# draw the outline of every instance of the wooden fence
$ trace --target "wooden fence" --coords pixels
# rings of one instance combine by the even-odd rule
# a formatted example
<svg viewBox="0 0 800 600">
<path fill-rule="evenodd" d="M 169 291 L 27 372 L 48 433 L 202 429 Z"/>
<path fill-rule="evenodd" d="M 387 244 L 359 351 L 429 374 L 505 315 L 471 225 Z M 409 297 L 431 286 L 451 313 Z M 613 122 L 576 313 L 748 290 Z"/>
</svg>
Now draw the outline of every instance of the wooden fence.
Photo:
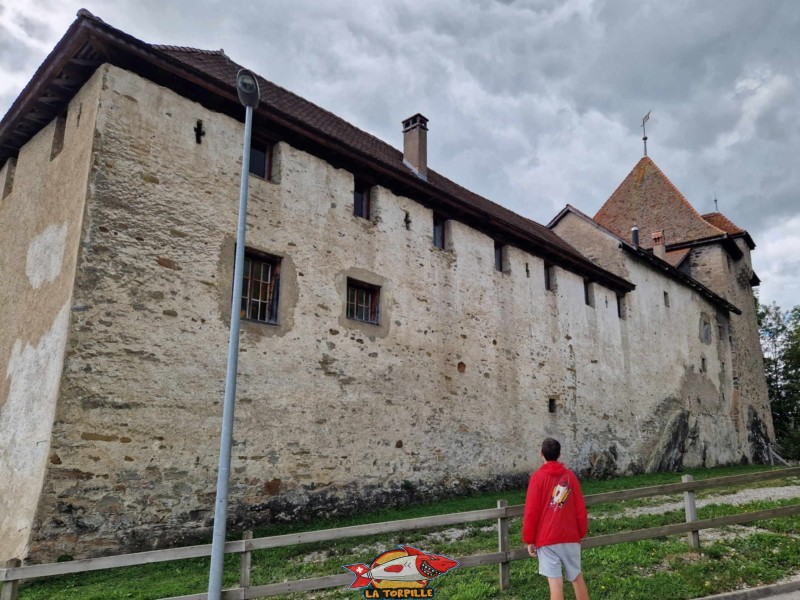
<svg viewBox="0 0 800 600">
<path fill-rule="evenodd" d="M 345 573 L 309 579 L 251 586 L 250 579 L 251 553 L 258 550 L 388 533 L 426 529 L 496 519 L 498 534 L 498 551 L 493 553 L 456 558 L 461 568 L 495 564 L 499 565 L 500 589 L 508 589 L 510 563 L 517 560 L 529 559 L 527 550 L 518 543 L 511 544 L 508 533 L 508 519 L 523 516 L 523 505 L 508 506 L 505 500 L 499 500 L 496 508 L 298 533 L 253 539 L 250 532 L 245 533 L 244 539 L 225 543 L 225 554 L 240 554 L 241 566 L 239 587 L 223 591 L 224 600 L 245 599 L 345 586 L 352 582 L 352 574 Z M 585 496 L 587 506 L 655 496 L 683 493 L 686 519 L 683 523 L 585 538 L 581 545 L 585 549 L 685 533 L 692 550 L 699 551 L 699 531 L 742 523 L 800 514 L 800 504 L 703 520 L 696 520 L 695 491 L 751 483 L 800 475 L 800 467 L 791 468 L 695 481 L 688 475 L 683 476 L 681 483 L 669 484 Z M 210 556 L 211 545 L 194 546 L 58 563 L 22 566 L 17 559 L 9 561 L 4 569 L 0 569 L 0 580 L 3 584 L 0 600 L 16 600 L 19 582 L 37 578 Z M 169 600 L 206 600 L 206 593 L 175 597 Z"/>
</svg>

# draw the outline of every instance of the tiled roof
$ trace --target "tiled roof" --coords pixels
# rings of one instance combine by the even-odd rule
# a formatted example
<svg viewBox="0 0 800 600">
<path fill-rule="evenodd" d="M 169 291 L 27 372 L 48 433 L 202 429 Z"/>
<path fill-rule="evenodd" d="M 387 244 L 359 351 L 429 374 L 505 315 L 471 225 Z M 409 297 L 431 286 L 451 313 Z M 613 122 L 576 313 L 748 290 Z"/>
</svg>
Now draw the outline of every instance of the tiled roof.
<svg viewBox="0 0 800 600">
<path fill-rule="evenodd" d="M 593 219 L 623 239 L 629 239 L 632 226 L 637 225 L 640 230 L 640 245 L 645 248 L 652 248 L 652 235 L 654 231 L 664 230 L 665 241 L 667 246 L 722 236 L 726 232 L 702 217 L 649 157 L 643 157 L 596 214 Z"/>
<path fill-rule="evenodd" d="M 689 247 L 680 249 L 666 252 L 665 255 L 665 260 L 671 265 L 676 268 L 680 266 L 680 265 L 687 256 L 691 250 Z"/>
<path fill-rule="evenodd" d="M 714 212 L 702 215 L 703 219 L 712 225 L 720 229 L 729 234 L 733 235 L 746 233 L 746 230 L 739 227 L 732 222 L 720 212 Z"/>
</svg>

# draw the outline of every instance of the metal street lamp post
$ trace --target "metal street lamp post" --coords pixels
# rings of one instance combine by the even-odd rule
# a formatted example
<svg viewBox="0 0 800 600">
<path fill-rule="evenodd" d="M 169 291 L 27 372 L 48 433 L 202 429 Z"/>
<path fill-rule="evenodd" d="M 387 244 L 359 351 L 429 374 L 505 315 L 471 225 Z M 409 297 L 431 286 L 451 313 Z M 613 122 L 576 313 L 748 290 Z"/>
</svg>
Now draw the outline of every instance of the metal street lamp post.
<svg viewBox="0 0 800 600">
<path fill-rule="evenodd" d="M 253 110 L 258 104 L 260 99 L 260 91 L 255 74 L 245 69 L 239 71 L 236 83 L 239 99 L 246 108 L 246 114 L 243 148 L 236 251 L 231 310 L 230 331 L 225 388 L 218 474 L 208 593 L 208 600 L 220 600 L 221 596 L 225 541 L 232 440 L 235 406 L 236 380 L 238 361 L 240 322 L 240 309 L 242 290 L 250 156 Z"/>
</svg>

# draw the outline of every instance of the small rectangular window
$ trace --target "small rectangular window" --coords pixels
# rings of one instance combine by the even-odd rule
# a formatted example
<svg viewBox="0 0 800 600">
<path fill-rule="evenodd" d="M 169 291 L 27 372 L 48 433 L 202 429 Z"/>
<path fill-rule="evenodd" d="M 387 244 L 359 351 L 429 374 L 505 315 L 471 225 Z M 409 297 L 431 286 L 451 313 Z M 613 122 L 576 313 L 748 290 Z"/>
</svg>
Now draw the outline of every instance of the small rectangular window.
<svg viewBox="0 0 800 600">
<path fill-rule="evenodd" d="M 271 181 L 273 177 L 274 143 L 253 141 L 250 150 L 250 159 L 249 172 L 266 180 Z"/>
<path fill-rule="evenodd" d="M 494 262 L 495 270 L 501 272 L 503 271 L 503 245 L 499 242 L 495 242 L 494 247 Z"/>
<path fill-rule="evenodd" d="M 595 305 L 594 292 L 594 287 L 588 279 L 583 279 L 584 287 L 584 294 L 585 304 L 589 306 L 594 307 Z"/>
<path fill-rule="evenodd" d="M 347 305 L 346 314 L 347 318 L 377 325 L 379 324 L 380 310 L 380 287 L 369 284 L 348 278 L 347 281 Z"/>
<path fill-rule="evenodd" d="M 55 121 L 55 126 L 54 135 L 52 143 L 50 160 L 53 160 L 63 150 L 66 124 L 66 113 L 64 115 L 57 117 Z"/>
<path fill-rule="evenodd" d="M 668 307 L 670 306 L 669 293 L 666 291 L 663 292 L 664 304 L 667 308 Z"/>
<path fill-rule="evenodd" d="M 353 212 L 354 216 L 366 219 L 370 219 L 370 203 L 371 187 L 365 183 L 355 179 L 354 184 L 354 197 Z"/>
<path fill-rule="evenodd" d="M 280 271 L 281 258 L 266 255 L 246 249 L 245 254 L 240 318 L 271 324 L 278 324 L 278 310 Z"/>
<path fill-rule="evenodd" d="M 555 291 L 555 280 L 554 267 L 546 262 L 544 265 L 544 271 L 545 289 L 548 291 Z"/>
<path fill-rule="evenodd" d="M 552 397 L 548 398 L 548 412 L 552 414 L 552 413 L 556 413 L 557 404 L 556 403 L 556 399 L 555 397 Z"/>
<path fill-rule="evenodd" d="M 445 249 L 445 219 L 441 216 L 434 213 L 433 218 L 433 242 L 435 247 L 441 249 Z"/>
<path fill-rule="evenodd" d="M 617 294 L 616 299 L 617 297 L 617 307 L 618 317 L 623 320 L 625 320 L 627 315 L 626 314 L 626 301 L 624 295 Z"/>
</svg>

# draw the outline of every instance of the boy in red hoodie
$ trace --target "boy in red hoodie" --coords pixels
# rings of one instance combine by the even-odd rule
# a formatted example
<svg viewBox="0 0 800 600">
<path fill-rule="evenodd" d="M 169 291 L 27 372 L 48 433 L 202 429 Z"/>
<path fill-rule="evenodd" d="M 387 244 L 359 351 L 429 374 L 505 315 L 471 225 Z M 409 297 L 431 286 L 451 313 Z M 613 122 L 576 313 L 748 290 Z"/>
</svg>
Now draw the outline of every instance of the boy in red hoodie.
<svg viewBox="0 0 800 600">
<path fill-rule="evenodd" d="M 548 578 L 551 600 L 563 600 L 562 565 L 568 579 L 573 584 L 576 600 L 589 600 L 588 590 L 582 575 L 580 561 L 580 540 L 586 536 L 588 529 L 588 517 L 579 483 L 573 472 L 557 461 L 560 455 L 560 442 L 548 437 L 542 444 L 541 456 L 547 461 L 531 476 L 527 492 L 524 514 L 522 536 L 530 555 L 539 559 L 539 573 Z"/>
</svg>

